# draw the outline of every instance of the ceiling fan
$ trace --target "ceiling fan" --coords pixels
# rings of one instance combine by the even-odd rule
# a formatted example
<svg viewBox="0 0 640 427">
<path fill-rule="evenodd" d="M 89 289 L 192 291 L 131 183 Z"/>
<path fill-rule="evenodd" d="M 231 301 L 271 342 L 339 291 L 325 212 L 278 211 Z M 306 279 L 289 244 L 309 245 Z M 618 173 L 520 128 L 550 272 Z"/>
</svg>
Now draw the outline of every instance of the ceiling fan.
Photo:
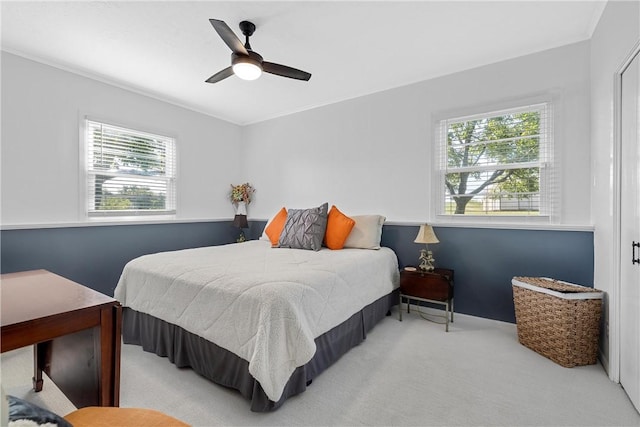
<svg viewBox="0 0 640 427">
<path fill-rule="evenodd" d="M 211 24 L 222 39 L 232 51 L 231 58 L 231 66 L 220 71 L 205 81 L 208 83 L 216 83 L 234 74 L 245 80 L 256 80 L 263 72 L 290 78 L 307 81 L 311 78 L 311 74 L 304 71 L 287 66 L 265 61 L 263 61 L 263 57 L 251 49 L 249 38 L 254 32 L 257 27 L 252 23 L 248 21 L 244 21 L 240 22 L 239 26 L 246 39 L 244 46 L 240 40 L 224 21 L 213 19 L 209 19 Z"/>
</svg>

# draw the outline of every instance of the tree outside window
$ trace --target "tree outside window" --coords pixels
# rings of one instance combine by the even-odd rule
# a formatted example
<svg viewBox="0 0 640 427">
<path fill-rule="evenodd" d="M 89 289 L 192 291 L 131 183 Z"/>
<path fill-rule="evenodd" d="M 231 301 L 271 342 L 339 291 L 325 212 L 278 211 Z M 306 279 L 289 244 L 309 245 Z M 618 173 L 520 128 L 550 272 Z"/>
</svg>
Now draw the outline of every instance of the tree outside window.
<svg viewBox="0 0 640 427">
<path fill-rule="evenodd" d="M 86 125 L 87 163 L 88 209 L 89 215 L 123 215 L 161 213 L 175 213 L 175 141 L 171 138 L 155 135 L 87 120 Z"/>
<path fill-rule="evenodd" d="M 445 187 L 442 214 L 449 215 L 540 215 L 545 208 L 545 199 L 543 180 L 544 170 L 547 165 L 549 132 L 546 103 L 522 108 L 442 121 L 442 140 L 444 156 L 442 175 Z"/>
</svg>

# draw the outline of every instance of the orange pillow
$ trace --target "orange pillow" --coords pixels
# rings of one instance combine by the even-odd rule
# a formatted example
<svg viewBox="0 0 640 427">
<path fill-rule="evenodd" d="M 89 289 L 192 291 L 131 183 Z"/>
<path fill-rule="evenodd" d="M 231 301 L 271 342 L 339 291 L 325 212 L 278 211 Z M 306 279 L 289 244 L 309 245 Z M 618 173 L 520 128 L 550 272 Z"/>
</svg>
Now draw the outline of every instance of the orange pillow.
<svg viewBox="0 0 640 427">
<path fill-rule="evenodd" d="M 342 249 L 346 240 L 351 232 L 355 224 L 355 221 L 342 213 L 334 204 L 328 214 L 324 242 L 327 247 L 333 250 Z"/>
<path fill-rule="evenodd" d="M 271 221 L 268 227 L 266 227 L 265 232 L 269 238 L 273 246 L 277 246 L 279 241 L 280 235 L 284 227 L 287 217 L 287 211 L 284 206 L 274 217 Z"/>
</svg>

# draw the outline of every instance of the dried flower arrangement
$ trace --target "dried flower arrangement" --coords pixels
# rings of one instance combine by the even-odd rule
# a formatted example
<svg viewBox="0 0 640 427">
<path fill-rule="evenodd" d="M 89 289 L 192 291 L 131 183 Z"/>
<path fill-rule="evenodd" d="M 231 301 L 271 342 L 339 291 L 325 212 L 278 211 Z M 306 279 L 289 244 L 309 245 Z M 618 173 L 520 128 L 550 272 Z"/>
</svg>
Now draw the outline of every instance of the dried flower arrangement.
<svg viewBox="0 0 640 427">
<path fill-rule="evenodd" d="M 249 183 L 245 183 L 240 185 L 231 185 L 230 200 L 232 203 L 245 202 L 247 205 L 251 203 L 251 199 L 252 195 L 255 191 L 255 190 Z"/>
</svg>

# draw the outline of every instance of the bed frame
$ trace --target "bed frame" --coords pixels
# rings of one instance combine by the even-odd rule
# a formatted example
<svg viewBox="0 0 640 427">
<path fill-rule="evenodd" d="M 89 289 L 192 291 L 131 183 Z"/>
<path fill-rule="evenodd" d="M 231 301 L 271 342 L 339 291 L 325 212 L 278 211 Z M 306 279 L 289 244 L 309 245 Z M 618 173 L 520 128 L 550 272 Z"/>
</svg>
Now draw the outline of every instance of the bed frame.
<svg viewBox="0 0 640 427">
<path fill-rule="evenodd" d="M 218 384 L 238 390 L 247 399 L 251 402 L 251 410 L 255 412 L 266 412 L 276 410 L 291 396 L 304 392 L 314 379 L 350 349 L 366 339 L 366 334 L 381 320 L 390 313 L 390 308 L 398 302 L 398 289 L 371 303 L 342 323 L 315 339 L 316 352 L 313 358 L 306 364 L 297 368 L 289 378 L 281 398 L 276 402 L 269 400 L 258 381 L 251 376 L 248 367 L 249 363 L 235 354 L 177 326 L 154 317 L 128 308 L 123 308 L 123 343 L 141 345 L 144 350 L 167 358 L 178 367 L 190 367 L 197 373 Z"/>
</svg>

